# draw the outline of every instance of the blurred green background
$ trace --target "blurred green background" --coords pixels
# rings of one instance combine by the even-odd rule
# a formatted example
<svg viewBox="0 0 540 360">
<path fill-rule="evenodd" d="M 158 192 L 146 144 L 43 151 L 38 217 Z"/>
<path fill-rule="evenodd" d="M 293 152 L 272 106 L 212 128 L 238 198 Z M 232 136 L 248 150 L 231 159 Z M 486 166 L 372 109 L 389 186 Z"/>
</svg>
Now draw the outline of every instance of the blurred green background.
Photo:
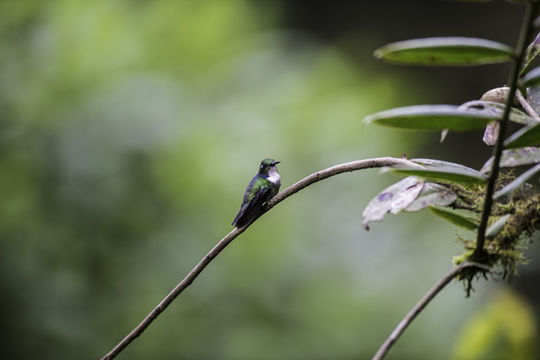
<svg viewBox="0 0 540 360">
<path fill-rule="evenodd" d="M 342 162 L 380 156 L 437 157 L 479 168 L 491 151 L 480 143 L 481 134 L 452 134 L 444 144 L 438 144 L 438 134 L 399 131 L 362 125 L 363 116 L 386 108 L 421 103 L 458 103 L 479 97 L 487 89 L 504 84 L 508 68 L 504 65 L 467 69 L 396 68 L 371 59 L 372 50 L 387 42 L 414 37 L 454 35 L 482 36 L 514 45 L 523 9 L 503 2 L 468 4 L 428 1 L 343 2 L 303 1 L 148 1 L 102 0 L 9 1 L 0 2 L 0 186 L 1 346 L 5 359 L 95 359 L 102 356 L 133 328 L 230 228 L 244 190 L 263 157 L 278 158 L 284 188 L 312 172 Z M 424 213 L 389 217 L 366 233 L 361 227 L 361 213 L 368 200 L 397 178 L 371 170 L 339 176 L 314 185 L 276 207 L 230 245 L 171 307 L 118 357 L 124 359 L 369 359 L 406 312 L 451 266 L 451 258 L 462 251 L 457 236 L 472 236 Z M 388 359 L 534 359 L 537 354 L 538 284 L 540 251 L 537 241 L 526 254 L 532 263 L 522 269 L 522 277 L 511 283 L 481 281 L 471 299 L 465 299 L 461 284 L 451 284 L 413 324 L 391 352 Z"/>
</svg>

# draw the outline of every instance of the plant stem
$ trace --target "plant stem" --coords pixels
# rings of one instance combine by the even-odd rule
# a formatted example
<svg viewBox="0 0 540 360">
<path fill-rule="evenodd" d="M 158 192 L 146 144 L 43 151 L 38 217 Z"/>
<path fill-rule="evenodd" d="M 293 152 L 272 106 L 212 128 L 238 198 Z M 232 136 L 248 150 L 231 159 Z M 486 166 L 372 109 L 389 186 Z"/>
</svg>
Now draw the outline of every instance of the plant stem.
<svg viewBox="0 0 540 360">
<path fill-rule="evenodd" d="M 169 294 L 125 337 L 108 353 L 101 360 L 109 360 L 115 357 L 147 328 L 175 299 L 180 294 L 192 283 L 210 262 L 233 240 L 247 229 L 258 218 L 240 228 L 235 228 L 228 234 L 218 242 Z M 421 166 L 408 160 L 399 158 L 384 157 L 378 158 L 361 160 L 340 164 L 314 173 L 292 185 L 271 199 L 263 213 L 259 217 L 276 205 L 297 192 L 314 183 L 344 172 L 350 172 L 363 169 L 403 165 L 421 167 Z"/>
<path fill-rule="evenodd" d="M 469 262 L 464 262 L 447 274 L 435 284 L 413 308 L 407 314 L 377 351 L 372 360 L 380 360 L 384 358 L 387 353 L 405 330 L 417 316 L 429 303 L 445 286 L 465 269 L 469 267 L 477 267 L 489 272 L 490 270 L 486 265 Z"/>
<path fill-rule="evenodd" d="M 516 94 L 519 71 L 523 61 L 527 40 L 530 36 L 532 29 L 532 24 L 538 3 L 535 1 L 527 2 L 527 9 L 520 33 L 516 52 L 516 56 L 511 64 L 511 69 L 510 88 L 503 115 L 500 124 L 499 134 L 495 146 L 493 154 L 494 159 L 492 169 L 488 181 L 482 214 L 478 230 L 477 237 L 476 247 L 474 251 L 473 258 L 480 258 L 484 251 L 485 234 L 491 210 L 496 181 L 500 170 L 499 162 L 503 151 L 503 142 L 513 99 Z"/>
<path fill-rule="evenodd" d="M 521 92 L 518 87 L 516 91 L 516 97 L 518 101 L 527 114 L 537 122 L 540 122 L 540 117 L 532 107 L 526 100 L 522 93 Z"/>
</svg>

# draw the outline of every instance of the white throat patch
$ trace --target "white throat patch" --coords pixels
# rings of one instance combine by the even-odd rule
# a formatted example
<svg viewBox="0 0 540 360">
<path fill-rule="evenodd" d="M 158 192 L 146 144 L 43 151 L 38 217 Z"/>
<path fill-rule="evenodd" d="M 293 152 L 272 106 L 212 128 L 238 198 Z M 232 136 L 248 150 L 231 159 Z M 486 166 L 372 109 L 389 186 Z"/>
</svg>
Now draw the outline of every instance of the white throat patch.
<svg viewBox="0 0 540 360">
<path fill-rule="evenodd" d="M 268 180 L 274 184 L 280 182 L 280 176 L 275 167 L 273 167 L 269 170 L 267 180 Z"/>
</svg>

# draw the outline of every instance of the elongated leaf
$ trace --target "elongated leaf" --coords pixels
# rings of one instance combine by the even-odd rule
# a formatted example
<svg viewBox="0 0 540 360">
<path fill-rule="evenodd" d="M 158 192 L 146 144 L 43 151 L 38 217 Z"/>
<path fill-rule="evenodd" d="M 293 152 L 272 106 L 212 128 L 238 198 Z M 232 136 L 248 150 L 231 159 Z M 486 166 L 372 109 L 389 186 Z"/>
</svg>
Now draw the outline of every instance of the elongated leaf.
<svg viewBox="0 0 540 360">
<path fill-rule="evenodd" d="M 481 176 L 481 174 L 476 170 L 461 164 L 436 159 L 420 158 L 411 159 L 411 161 L 416 163 L 425 167 L 432 168 L 451 168 L 469 175 L 474 176 Z"/>
<path fill-rule="evenodd" d="M 521 85 L 525 87 L 527 87 L 537 85 L 540 83 L 540 67 L 536 67 L 525 74 L 521 80 Z"/>
<path fill-rule="evenodd" d="M 476 100 L 472 100 L 474 101 L 469 101 L 459 106 L 459 109 L 462 110 L 474 111 L 495 117 L 499 119 L 502 118 L 505 108 L 505 104 L 490 101 Z M 529 116 L 524 112 L 518 109 L 512 107 L 508 119 L 511 121 L 519 124 L 528 125 L 535 123 L 535 120 Z"/>
<path fill-rule="evenodd" d="M 466 131 L 483 129 L 489 122 L 498 120 L 498 117 L 490 114 L 461 110 L 459 107 L 451 105 L 417 105 L 392 109 L 380 112 L 369 116 L 365 118 L 364 122 L 368 124 L 373 123 L 386 126 L 409 129 L 438 130 L 446 129 L 456 131 Z"/>
<path fill-rule="evenodd" d="M 420 194 L 405 210 L 405 211 L 410 212 L 415 212 L 420 210 L 428 206 L 447 206 L 451 204 L 456 200 L 457 196 L 454 192 L 447 187 L 436 183 L 426 182 Z"/>
<path fill-rule="evenodd" d="M 411 176 L 416 176 L 421 177 L 427 180 L 447 182 L 447 183 L 474 184 L 483 184 L 486 182 L 486 178 L 475 177 L 450 170 L 438 169 L 439 170 L 421 169 L 397 169 L 391 171 L 395 173 L 403 175 Z"/>
<path fill-rule="evenodd" d="M 506 148 L 513 148 L 527 146 L 540 146 L 540 122 L 532 125 L 525 127 L 517 131 L 512 135 L 505 140 L 504 144 Z"/>
<path fill-rule="evenodd" d="M 416 177 L 408 177 L 385 189 L 374 198 L 373 198 L 365 209 L 362 215 L 363 219 L 363 227 L 367 230 L 369 230 L 369 222 L 382 220 L 387 213 L 397 214 L 398 213 L 410 205 L 418 196 L 422 190 L 424 183 L 423 181 Z"/>
<path fill-rule="evenodd" d="M 391 172 L 398 174 L 418 176 L 429 180 L 467 184 L 482 184 L 486 182 L 486 177 L 478 171 L 459 164 L 444 161 L 429 159 L 413 159 L 412 161 L 421 165 L 425 168 L 418 168 L 410 166 L 400 166 L 390 169 Z"/>
<path fill-rule="evenodd" d="M 499 167 L 514 167 L 529 164 L 534 164 L 540 162 L 540 147 L 523 147 L 520 148 L 505 150 L 502 152 L 501 159 L 499 163 Z M 484 174 L 490 172 L 493 165 L 493 157 L 491 157 L 483 166 L 480 172 Z"/>
<path fill-rule="evenodd" d="M 429 209 L 436 215 L 453 224 L 472 231 L 476 230 L 478 227 L 478 221 L 471 217 L 465 215 L 455 210 L 449 208 L 441 207 L 436 207 L 430 206 Z"/>
<path fill-rule="evenodd" d="M 498 235 L 502 230 L 504 227 L 510 215 L 507 214 L 498 219 L 496 222 L 489 226 L 486 230 L 485 237 L 489 239 L 491 239 Z"/>
<path fill-rule="evenodd" d="M 391 63 L 408 65 L 453 66 L 457 65 L 464 66 L 488 64 L 504 62 L 511 60 L 513 56 L 513 49 L 506 45 L 497 42 L 484 39 L 460 37 L 435 37 L 433 38 L 428 38 L 408 40 L 389 44 L 377 49 L 373 55 L 377 58 Z"/>
<path fill-rule="evenodd" d="M 540 164 L 537 165 L 528 170 L 494 194 L 493 198 L 496 199 L 509 195 L 518 189 L 529 179 L 537 173 L 540 172 Z"/>
<path fill-rule="evenodd" d="M 520 72 L 520 76 L 527 73 L 532 65 L 532 64 L 534 60 L 540 53 L 540 32 L 527 48 L 524 60 L 524 64 Z"/>
</svg>

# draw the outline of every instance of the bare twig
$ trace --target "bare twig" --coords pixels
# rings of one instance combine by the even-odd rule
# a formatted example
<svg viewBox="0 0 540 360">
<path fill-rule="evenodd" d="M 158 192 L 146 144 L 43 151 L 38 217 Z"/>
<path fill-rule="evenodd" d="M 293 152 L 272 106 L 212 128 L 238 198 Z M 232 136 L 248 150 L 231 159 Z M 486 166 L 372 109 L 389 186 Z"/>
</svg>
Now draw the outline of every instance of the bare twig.
<svg viewBox="0 0 540 360">
<path fill-rule="evenodd" d="M 538 3 L 538 1 L 532 1 L 527 3 L 527 9 L 520 33 L 515 57 L 511 64 L 510 88 L 499 130 L 498 136 L 493 153 L 493 164 L 486 188 L 486 193 L 480 223 L 478 229 L 476 245 L 474 252 L 475 258 L 481 258 L 484 252 L 485 233 L 492 207 L 494 190 L 500 167 L 499 164 L 503 149 L 503 142 L 510 112 L 511 108 L 512 102 L 516 94 L 518 77 L 521 65 L 523 61 L 526 48 L 526 43 L 530 36 L 532 29 L 532 24 Z"/>
<path fill-rule="evenodd" d="M 465 269 L 469 267 L 475 267 L 480 268 L 488 272 L 491 270 L 486 265 L 469 262 L 464 262 L 451 271 L 436 283 L 434 287 L 429 290 L 424 296 L 409 312 L 397 326 L 391 334 L 381 346 L 371 360 L 380 360 L 384 358 L 387 353 L 405 330 L 417 316 L 429 303 L 445 286 Z"/>
<path fill-rule="evenodd" d="M 527 101 L 519 89 L 516 90 L 516 97 L 518 101 L 527 114 L 537 122 L 540 122 L 540 117 Z"/>
<path fill-rule="evenodd" d="M 138 325 L 108 353 L 101 360 L 109 360 L 115 357 L 128 345 L 144 331 L 174 300 L 178 295 L 190 285 L 210 262 L 233 240 L 247 229 L 257 219 L 241 228 L 235 228 L 217 243 L 174 289 L 144 318 L 142 322 Z M 403 165 L 420 167 L 421 166 L 408 160 L 400 158 L 384 157 L 380 158 L 360 160 L 337 165 L 314 173 L 292 185 L 271 199 L 261 216 L 273 207 L 295 193 L 314 183 L 344 172 L 350 172 L 363 169 Z"/>
</svg>

